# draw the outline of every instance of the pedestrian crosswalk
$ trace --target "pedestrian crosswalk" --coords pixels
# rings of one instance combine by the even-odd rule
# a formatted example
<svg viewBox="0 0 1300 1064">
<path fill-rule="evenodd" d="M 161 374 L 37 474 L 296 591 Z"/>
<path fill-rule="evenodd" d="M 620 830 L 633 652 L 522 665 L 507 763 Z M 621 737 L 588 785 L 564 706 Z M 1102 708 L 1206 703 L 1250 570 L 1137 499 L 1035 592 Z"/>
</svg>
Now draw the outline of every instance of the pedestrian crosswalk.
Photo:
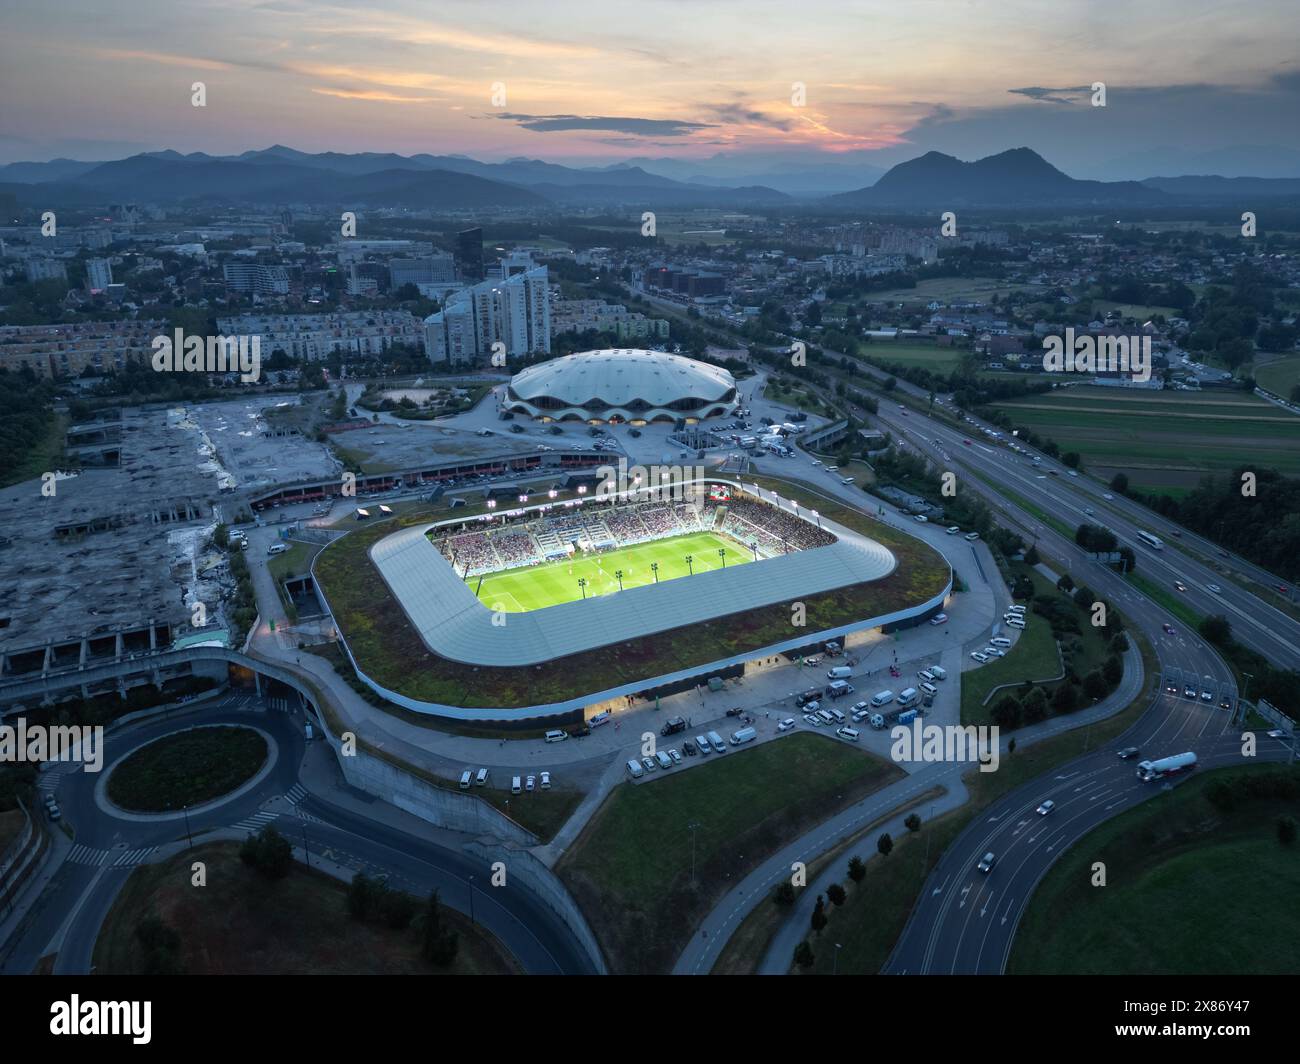
<svg viewBox="0 0 1300 1064">
<path fill-rule="evenodd" d="M 286 794 L 286 799 L 292 805 L 297 805 L 307 796 L 307 792 L 301 784 L 295 784 Z"/>
<path fill-rule="evenodd" d="M 267 824 L 279 818 L 280 814 L 275 812 L 261 811 L 247 817 L 233 825 L 233 829 L 253 832 L 258 831 Z"/>
<path fill-rule="evenodd" d="M 60 785 L 63 779 L 67 774 L 80 768 L 80 764 L 73 762 L 58 763 L 58 764 L 41 772 L 36 783 L 37 790 L 44 793 L 53 793 Z"/>
<path fill-rule="evenodd" d="M 69 854 L 68 859 L 71 863 L 94 867 L 133 867 L 142 863 L 156 851 L 157 847 L 148 847 L 125 850 L 116 849 L 110 850 L 99 849 L 80 844 L 75 844 Z"/>
</svg>

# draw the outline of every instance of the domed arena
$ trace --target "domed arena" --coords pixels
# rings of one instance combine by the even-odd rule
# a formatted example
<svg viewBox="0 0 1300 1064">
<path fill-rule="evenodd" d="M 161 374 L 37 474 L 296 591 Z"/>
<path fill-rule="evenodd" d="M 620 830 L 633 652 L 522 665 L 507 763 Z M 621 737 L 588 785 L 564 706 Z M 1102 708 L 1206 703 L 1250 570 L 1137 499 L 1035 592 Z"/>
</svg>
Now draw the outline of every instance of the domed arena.
<svg viewBox="0 0 1300 1064">
<path fill-rule="evenodd" d="M 695 420 L 731 413 L 737 406 L 736 379 L 727 370 L 678 355 L 641 349 L 603 349 L 567 355 L 523 370 L 512 379 L 506 393 L 505 409 L 544 420 L 643 423 L 658 421 Z"/>
</svg>

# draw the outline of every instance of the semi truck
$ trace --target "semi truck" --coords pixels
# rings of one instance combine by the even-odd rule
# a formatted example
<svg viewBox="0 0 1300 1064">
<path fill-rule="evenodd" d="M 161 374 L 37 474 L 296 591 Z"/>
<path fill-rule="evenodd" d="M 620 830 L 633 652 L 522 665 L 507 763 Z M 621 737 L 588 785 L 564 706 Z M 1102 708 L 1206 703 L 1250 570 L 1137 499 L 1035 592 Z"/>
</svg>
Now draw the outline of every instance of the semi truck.
<svg viewBox="0 0 1300 1064">
<path fill-rule="evenodd" d="M 1137 777 L 1145 782 L 1163 778 L 1167 776 L 1184 770 L 1193 768 L 1197 762 L 1197 755 L 1191 751 L 1152 761 L 1148 760 L 1140 762 L 1137 768 Z"/>
</svg>

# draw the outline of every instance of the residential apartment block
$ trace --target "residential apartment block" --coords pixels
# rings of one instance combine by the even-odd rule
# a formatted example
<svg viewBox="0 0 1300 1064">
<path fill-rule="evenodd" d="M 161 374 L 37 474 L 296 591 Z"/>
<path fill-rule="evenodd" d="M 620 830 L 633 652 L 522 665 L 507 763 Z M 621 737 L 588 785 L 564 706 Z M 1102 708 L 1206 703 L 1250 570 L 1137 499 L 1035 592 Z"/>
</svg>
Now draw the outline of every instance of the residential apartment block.
<svg viewBox="0 0 1300 1064">
<path fill-rule="evenodd" d="M 506 357 L 520 357 L 531 354 L 551 352 L 550 292 L 547 267 L 537 266 L 516 273 L 505 279 L 485 281 L 451 294 L 443 309 L 424 320 L 425 351 L 431 363 L 438 366 L 466 365 L 487 360 L 492 353 L 492 343 L 503 343 Z"/>
<path fill-rule="evenodd" d="M 379 355 L 396 343 L 418 345 L 421 338 L 421 322 L 407 311 L 376 311 L 299 315 L 277 314 L 269 315 L 247 314 L 217 319 L 218 328 L 223 336 L 260 336 L 264 356 L 280 349 L 295 359 L 320 360 L 334 352 L 363 355 Z"/>
<path fill-rule="evenodd" d="M 78 377 L 89 367 L 99 372 L 119 370 L 131 359 L 146 361 L 152 356 L 153 338 L 167 333 L 167 326 L 162 320 L 130 320 L 122 321 L 0 327 L 0 368 L 16 371 L 26 367 L 43 379 Z"/>
</svg>

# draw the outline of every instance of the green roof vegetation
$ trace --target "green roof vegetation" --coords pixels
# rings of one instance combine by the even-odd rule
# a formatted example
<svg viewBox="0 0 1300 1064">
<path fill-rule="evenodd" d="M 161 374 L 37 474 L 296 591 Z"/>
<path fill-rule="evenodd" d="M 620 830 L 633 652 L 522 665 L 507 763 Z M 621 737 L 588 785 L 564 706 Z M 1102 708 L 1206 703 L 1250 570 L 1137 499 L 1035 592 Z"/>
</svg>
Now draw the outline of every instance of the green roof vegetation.
<svg viewBox="0 0 1300 1064">
<path fill-rule="evenodd" d="M 356 529 L 322 550 L 315 563 L 316 579 L 361 670 L 379 685 L 417 700 L 451 706 L 521 708 L 566 701 L 590 692 L 631 684 L 757 650 L 792 638 L 791 607 L 786 602 L 564 657 L 530 667 L 473 666 L 445 659 L 430 651 L 384 583 L 367 554 L 371 545 L 398 529 L 451 516 L 447 508 L 432 506 Z M 904 609 L 940 594 L 951 573 L 941 556 L 927 545 L 842 504 L 828 503 L 822 514 L 885 544 L 898 558 L 897 568 L 885 578 L 805 597 L 806 631 L 811 633 Z M 455 517 L 470 517 L 482 510 L 470 507 L 455 510 Z"/>
</svg>

